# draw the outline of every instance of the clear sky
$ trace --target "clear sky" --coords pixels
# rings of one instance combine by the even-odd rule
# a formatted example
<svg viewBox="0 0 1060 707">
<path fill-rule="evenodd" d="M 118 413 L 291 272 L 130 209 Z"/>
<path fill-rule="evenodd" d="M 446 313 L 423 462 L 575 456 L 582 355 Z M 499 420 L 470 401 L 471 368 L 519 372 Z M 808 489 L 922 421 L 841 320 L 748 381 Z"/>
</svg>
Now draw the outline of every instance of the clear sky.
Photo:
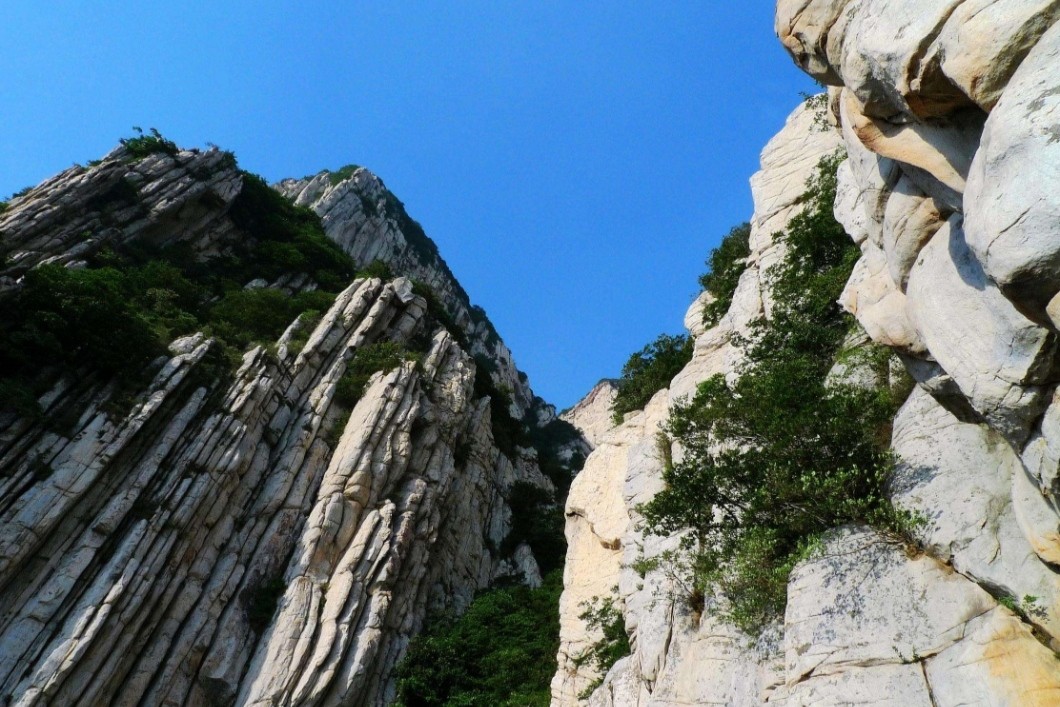
<svg viewBox="0 0 1060 707">
<path fill-rule="evenodd" d="M 678 333 L 707 253 L 732 226 L 750 217 L 749 183 L 762 147 L 813 83 L 796 69 L 772 33 L 773 2 L 486 2 L 288 2 L 231 0 L 183 3 L 10 0 L 0 24 L 0 198 L 71 165 L 102 156 L 136 125 L 156 128 L 185 147 L 215 144 L 235 152 L 242 166 L 273 181 L 357 162 L 378 173 L 430 235 L 474 302 L 484 306 L 538 393 L 561 408 L 575 403 L 599 378 L 617 376 L 626 357 L 662 332 Z"/>
</svg>

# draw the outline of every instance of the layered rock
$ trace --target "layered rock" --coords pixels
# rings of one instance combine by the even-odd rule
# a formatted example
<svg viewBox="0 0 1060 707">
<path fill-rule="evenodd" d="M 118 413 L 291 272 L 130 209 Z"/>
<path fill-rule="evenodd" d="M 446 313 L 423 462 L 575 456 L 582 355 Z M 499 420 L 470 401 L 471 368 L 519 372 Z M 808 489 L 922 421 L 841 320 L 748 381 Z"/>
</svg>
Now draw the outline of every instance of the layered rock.
<svg viewBox="0 0 1060 707">
<path fill-rule="evenodd" d="M 1060 603 L 1058 483 L 1060 463 L 1056 397 L 1056 253 L 1060 157 L 1054 153 L 1059 3 L 1044 0 L 921 2 L 898 0 L 780 0 L 776 16 L 779 38 L 805 70 L 830 86 L 825 119 L 835 130 L 824 136 L 798 110 L 764 154 L 763 169 L 752 181 L 756 207 L 750 266 L 721 325 L 696 335 L 696 359 L 648 404 L 602 439 L 573 488 L 568 506 L 568 557 L 559 673 L 553 683 L 553 705 L 570 705 L 597 676 L 573 659 L 596 637 L 578 618 L 577 604 L 616 585 L 633 651 L 617 663 L 587 700 L 590 705 L 760 704 L 1049 705 L 1060 703 Z M 797 567 L 790 579 L 785 620 L 754 641 L 709 616 L 693 615 L 681 599 L 680 568 L 664 565 L 639 577 L 640 558 L 666 558 L 678 539 L 645 537 L 638 532 L 636 506 L 658 490 L 667 446 L 657 444 L 658 427 L 674 402 L 712 374 L 732 375 L 740 354 L 730 335 L 770 309 L 770 291 L 760 272 L 777 257 L 767 240 L 790 219 L 813 162 L 840 143 L 848 158 L 839 166 L 836 215 L 863 253 L 840 300 L 873 340 L 897 352 L 918 384 L 894 421 L 892 446 L 898 460 L 892 499 L 926 520 L 916 532 L 926 552 L 914 556 L 869 528 L 841 528 L 828 537 L 821 554 Z M 603 568 L 609 584 L 586 580 L 596 566 Z M 609 499 L 593 508 L 589 496 L 623 498 L 623 509 Z"/>
<path fill-rule="evenodd" d="M 521 417 L 531 409 L 546 423 L 556 412 L 534 396 L 527 379 L 516 367 L 510 352 L 481 308 L 471 304 L 467 294 L 441 257 L 436 246 L 424 233 L 419 224 L 409 217 L 401 201 L 389 191 L 380 179 L 365 168 L 352 166 L 334 174 L 326 170 L 314 176 L 298 180 L 282 180 L 276 187 L 300 206 L 309 207 L 319 214 L 328 236 L 337 243 L 362 267 L 376 261 L 386 263 L 392 270 L 424 283 L 434 291 L 460 327 L 467 332 L 473 355 L 487 355 L 497 367 L 495 375 L 497 384 L 512 392 L 513 412 Z"/>
<path fill-rule="evenodd" d="M 507 498 L 519 482 L 552 489 L 529 450 L 499 451 L 492 434 L 490 399 L 475 393 L 476 361 L 455 332 L 440 326 L 408 277 L 355 279 L 316 324 L 295 320 L 275 345 L 253 347 L 232 371 L 218 342 L 199 332 L 172 342 L 168 356 L 152 363 L 153 378 L 128 407 L 115 406 L 115 385 L 94 376 L 65 375 L 41 400 L 41 419 L 4 413 L 0 422 L 0 692 L 5 704 L 382 705 L 392 699 L 392 670 L 429 614 L 464 609 L 477 591 L 501 575 L 540 581 L 533 555 L 523 544 L 509 557 L 501 552 L 512 520 Z M 43 261 L 83 268 L 85 257 L 106 246 L 148 239 L 155 245 L 180 242 L 198 253 L 217 253 L 246 236 L 227 213 L 245 183 L 231 156 L 215 151 L 156 154 L 137 161 L 121 148 L 93 167 L 70 169 L 13 201 L 0 219 L 7 288 L 18 288 L 20 275 Z M 351 409 L 338 397 L 344 373 L 358 351 L 386 341 L 423 352 L 373 376 Z M 514 406 L 550 420 L 550 409 L 534 398 L 499 341 L 494 347 L 523 392 Z M 282 279 L 288 292 L 312 286 L 311 281 Z"/>
<path fill-rule="evenodd" d="M 609 379 L 603 379 L 581 400 L 568 410 L 564 411 L 560 416 L 563 420 L 571 424 L 581 432 L 587 442 L 594 447 L 599 443 L 602 438 L 614 425 L 612 407 L 618 390 L 616 381 Z"/>
<path fill-rule="evenodd" d="M 694 394 L 697 384 L 717 374 L 732 376 L 743 354 L 733 342 L 733 333 L 748 334 L 751 323 L 766 313 L 771 301 L 765 271 L 782 257 L 782 245 L 773 238 L 797 212 L 807 181 L 820 159 L 833 153 L 842 143 L 834 130 L 821 130 L 816 112 L 806 105 L 796 111 L 762 153 L 761 169 L 751 180 L 755 205 L 747 268 L 741 276 L 730 309 L 717 326 L 697 332 L 692 361 L 640 411 L 627 414 L 623 422 L 601 438 L 571 488 L 566 507 L 568 550 L 561 607 L 561 642 L 558 672 L 552 684 L 554 706 L 578 704 L 580 696 L 601 677 L 579 658 L 599 636 L 578 616 L 595 597 L 613 596 L 622 609 L 634 652 L 617 663 L 588 701 L 592 705 L 721 704 L 758 694 L 758 684 L 775 685 L 779 680 L 779 653 L 769 646 L 748 646 L 739 632 L 707 617 L 694 616 L 687 602 L 682 569 L 671 559 L 641 575 L 637 570 L 641 560 L 664 557 L 678 549 L 679 539 L 647 535 L 640 530 L 636 506 L 651 499 L 662 486 L 662 471 L 672 444 L 660 431 L 673 404 Z M 691 305 L 686 321 L 696 326 L 702 318 L 702 298 Z"/>
</svg>

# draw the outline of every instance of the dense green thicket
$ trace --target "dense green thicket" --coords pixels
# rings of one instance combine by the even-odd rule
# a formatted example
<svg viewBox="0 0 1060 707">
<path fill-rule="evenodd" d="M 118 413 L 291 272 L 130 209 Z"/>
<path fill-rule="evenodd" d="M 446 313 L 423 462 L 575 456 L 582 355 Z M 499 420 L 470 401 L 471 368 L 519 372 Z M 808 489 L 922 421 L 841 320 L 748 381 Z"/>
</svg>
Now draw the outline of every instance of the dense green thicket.
<svg viewBox="0 0 1060 707">
<path fill-rule="evenodd" d="M 562 587 L 562 571 L 556 570 L 546 575 L 544 585 L 538 589 L 516 586 L 487 590 L 478 596 L 462 617 L 439 619 L 411 644 L 409 653 L 397 670 L 398 698 L 396 704 L 402 707 L 547 707 L 550 700 L 549 685 L 556 668 L 556 655 L 559 641 L 558 602 Z"/>
<path fill-rule="evenodd" d="M 161 248 L 139 241 L 95 254 L 83 270 L 44 265 L 27 273 L 23 287 L 0 299 L 0 409 L 15 409 L 28 415 L 37 412 L 36 398 L 62 374 L 76 371 L 134 385 L 146 381 L 149 361 L 166 353 L 166 345 L 175 337 L 203 329 L 235 354 L 253 343 L 273 341 L 302 312 L 327 310 L 336 292 L 349 282 L 354 272 L 352 260 L 325 236 L 318 217 L 310 210 L 294 206 L 256 176 L 243 172 L 243 189 L 231 206 L 230 217 L 244 234 L 220 255 L 204 259 L 194 254 L 187 243 Z M 271 288 L 244 290 L 245 283 L 260 278 L 271 281 L 283 275 L 307 274 L 320 286 L 318 290 L 290 296 Z M 122 142 L 133 153 L 169 152 L 170 143 L 155 132 L 126 140 Z M 101 208 L 113 201 L 138 202 L 137 189 L 122 181 L 113 195 L 109 191 Z"/>
<path fill-rule="evenodd" d="M 731 229 L 718 247 L 711 252 L 706 262 L 709 270 L 698 279 L 702 288 L 713 296 L 713 300 L 703 308 L 703 322 L 708 327 L 716 325 L 729 309 L 740 277 L 746 268 L 746 259 L 750 253 L 749 241 L 750 235 L 750 224 L 744 223 Z"/>
<path fill-rule="evenodd" d="M 808 185 L 804 208 L 781 237 L 789 252 L 771 272 L 775 304 L 771 319 L 757 321 L 749 338 L 743 342 L 748 356 L 732 386 L 721 375 L 703 383 L 692 401 L 673 410 L 666 432 L 686 450 L 682 460 L 664 471 L 665 489 L 641 509 L 649 531 L 668 534 L 689 529 L 686 564 L 691 569 L 693 597 L 714 590 L 722 601 L 716 609 L 737 625 L 752 632 L 783 612 L 788 574 L 825 530 L 850 522 L 868 523 L 890 531 L 901 531 L 910 521 L 890 505 L 886 489 L 893 463 L 887 449 L 889 426 L 901 394 L 886 387 L 871 390 L 825 381 L 853 320 L 835 304 L 859 252 L 832 215 L 838 158 L 824 159 Z M 888 359 L 880 357 L 884 375 Z"/>
<path fill-rule="evenodd" d="M 620 423 L 624 415 L 629 412 L 642 409 L 656 392 L 668 386 L 673 378 L 692 358 L 694 342 L 690 337 L 683 335 L 673 336 L 664 334 L 631 356 L 623 367 L 621 377 L 618 382 L 618 391 L 612 406 L 613 417 L 616 424 Z"/>
</svg>

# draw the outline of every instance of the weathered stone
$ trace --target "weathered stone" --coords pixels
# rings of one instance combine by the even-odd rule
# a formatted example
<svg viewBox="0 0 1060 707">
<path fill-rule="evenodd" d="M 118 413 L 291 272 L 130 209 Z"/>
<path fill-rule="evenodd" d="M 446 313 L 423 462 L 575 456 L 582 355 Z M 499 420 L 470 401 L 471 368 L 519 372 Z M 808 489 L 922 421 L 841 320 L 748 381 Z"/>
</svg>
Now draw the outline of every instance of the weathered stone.
<svg viewBox="0 0 1060 707">
<path fill-rule="evenodd" d="M 1024 467 L 1009 445 L 987 426 L 960 422 L 935 402 L 926 392 L 916 389 L 894 420 L 893 450 L 899 459 L 893 486 L 895 502 L 926 520 L 924 526 L 916 529 L 917 536 L 932 555 L 951 563 L 956 570 L 995 592 L 1023 603 L 1023 597 L 1035 596 L 1035 606 L 1027 606 L 1029 619 L 1053 636 L 1060 637 L 1060 577 L 1035 553 L 1035 545 L 1051 547 L 1042 536 L 1029 536 L 1020 521 L 1021 513 L 1013 502 L 1013 495 L 1026 487 Z"/>
<path fill-rule="evenodd" d="M 1045 382 L 1054 348 L 1052 338 L 1047 331 L 1023 317 L 991 282 L 966 244 L 960 218 L 954 215 L 922 250 L 911 272 L 907 291 L 909 316 L 931 353 L 962 390 L 974 408 L 1008 438 L 1021 442 L 1026 438 L 1032 423 L 1045 406 L 1040 385 Z"/>
<path fill-rule="evenodd" d="M 1060 19 L 1060 3 L 1055 0 L 965 0 L 952 13 L 928 54 L 928 62 L 940 62 L 942 72 L 967 95 L 988 112 L 995 106 L 1015 71 L 1044 33 Z"/>
<path fill-rule="evenodd" d="M 844 89 L 842 109 L 844 122 L 848 123 L 860 142 L 873 152 L 898 162 L 922 169 L 955 192 L 964 193 L 969 172 L 984 126 L 985 114 L 975 108 L 954 113 L 943 122 L 922 123 L 916 122 L 891 122 L 881 118 L 869 117 L 853 91 Z"/>
<path fill-rule="evenodd" d="M 920 190 L 908 176 L 903 175 L 890 192 L 884 215 L 882 245 L 891 280 L 904 292 L 907 285 L 909 273 L 920 251 L 942 226 L 950 215 L 950 211 Z"/>
<path fill-rule="evenodd" d="M 1060 74 L 1055 70 L 1060 63 L 1060 25 L 1054 25 L 1042 38 L 1019 67 L 987 122 L 981 146 L 972 168 L 966 200 L 968 242 L 980 260 L 986 273 L 1023 308 L 1044 320 L 1053 314 L 1047 307 L 1060 289 L 1060 240 L 1057 236 L 1060 220 L 1060 194 L 1055 186 L 1060 182 L 1060 129 L 1055 115 L 1060 108 Z"/>
<path fill-rule="evenodd" d="M 256 346 L 229 377 L 216 375 L 216 342 L 198 333 L 172 342 L 170 358 L 153 363 L 154 379 L 126 412 L 114 410 L 112 388 L 92 379 L 65 378 L 41 400 L 46 413 L 63 424 L 1 416 L 0 440 L 0 700 L 14 705 L 259 704 L 383 705 L 393 699 L 393 669 L 430 612 L 460 611 L 498 575 L 520 573 L 529 585 L 542 581 L 536 562 L 525 543 L 509 554 L 500 552 L 513 520 L 506 498 L 518 482 L 553 490 L 530 452 L 501 453 L 492 437 L 489 399 L 474 399 L 475 362 L 453 334 L 426 322 L 427 303 L 407 277 L 355 279 L 309 332 L 301 319 L 290 324 L 271 352 Z M 130 164 L 120 150 L 94 168 L 69 170 L 15 201 L 3 217 L 3 245 L 22 248 L 13 271 L 46 261 L 74 263 L 85 242 L 70 248 L 68 236 L 96 219 L 94 205 L 123 179 L 135 188 L 139 207 L 106 210 L 111 230 L 92 241 L 93 248 L 145 237 L 162 244 L 178 239 L 204 254 L 223 252 L 245 236 L 227 213 L 243 182 L 232 161 L 219 152 L 153 155 Z M 355 351 L 380 341 L 425 344 L 422 360 L 376 374 L 351 411 L 336 401 L 336 390 Z M 555 418 L 553 409 L 536 401 L 483 314 L 467 325 L 475 355 L 485 356 L 514 381 L 529 418 L 545 423 Z M 307 276 L 288 273 L 270 285 L 292 293 L 315 286 Z"/>
<path fill-rule="evenodd" d="M 615 381 L 604 378 L 589 393 L 571 408 L 560 415 L 560 418 L 571 424 L 579 430 L 592 447 L 597 446 L 611 429 L 615 426 L 612 410 L 613 403 L 618 391 Z"/>
<path fill-rule="evenodd" d="M 907 299 L 892 280 L 885 254 L 869 240 L 862 243 L 863 256 L 857 262 L 839 301 L 846 310 L 855 316 L 861 325 L 877 343 L 894 348 L 904 353 L 919 354 L 926 350 L 925 344 L 911 322 L 907 310 Z"/>
</svg>

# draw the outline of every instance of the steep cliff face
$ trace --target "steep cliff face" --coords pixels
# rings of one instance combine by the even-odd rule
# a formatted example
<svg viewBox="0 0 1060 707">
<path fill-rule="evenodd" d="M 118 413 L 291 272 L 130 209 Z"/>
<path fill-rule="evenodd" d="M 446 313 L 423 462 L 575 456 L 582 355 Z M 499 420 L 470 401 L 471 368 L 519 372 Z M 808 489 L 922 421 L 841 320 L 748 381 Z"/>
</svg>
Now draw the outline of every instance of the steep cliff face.
<svg viewBox="0 0 1060 707">
<path fill-rule="evenodd" d="M 513 409 L 520 417 L 533 408 L 535 416 L 546 422 L 555 414 L 540 399 L 535 400 L 525 375 L 516 368 L 510 351 L 498 335 L 482 308 L 472 305 L 467 294 L 442 259 L 435 244 L 425 235 L 420 225 L 409 217 L 402 203 L 385 186 L 379 178 L 364 168 L 352 166 L 334 173 L 326 171 L 302 180 L 285 179 L 276 187 L 297 204 L 313 209 L 320 217 L 328 236 L 342 247 L 360 266 L 380 261 L 389 265 L 393 271 L 423 282 L 435 292 L 458 325 L 467 332 L 472 355 L 487 355 L 495 364 L 497 383 L 512 392 Z"/>
<path fill-rule="evenodd" d="M 441 291 L 436 298 L 406 276 L 333 282 L 346 265 L 314 239 L 319 227 L 305 211 L 271 211 L 268 187 L 239 171 L 231 154 L 180 150 L 159 141 L 144 155 L 124 146 L 89 168 L 73 167 L 9 203 L 0 216 L 4 288 L 10 298 L 43 288 L 33 273 L 81 273 L 107 279 L 102 290 L 156 272 L 144 320 L 206 331 L 179 336 L 138 371 L 104 368 L 59 353 L 35 382 L 42 391 L 32 406 L 6 388 L 0 422 L 0 692 L 5 704 L 263 704 L 379 705 L 393 697 L 392 670 L 430 613 L 465 608 L 476 591 L 502 575 L 541 581 L 529 546 L 503 550 L 512 521 L 508 498 L 520 483 L 553 489 L 521 437 L 498 442 L 497 420 L 519 429 L 524 412 L 548 422 L 553 412 L 531 393 L 485 316 L 471 317 L 466 298 L 440 259 L 406 268 L 404 247 L 363 255 L 363 240 L 334 238 L 361 260 L 380 259 Z M 255 326 L 279 306 L 328 289 L 336 293 L 312 300 L 327 306 L 289 321 L 279 339 L 239 351 L 230 337 L 242 334 L 217 312 L 262 296 L 268 306 L 242 319 Z M 358 231 L 360 221 L 329 213 L 328 234 Z M 460 312 L 440 313 L 431 298 L 465 303 Z M 81 303 L 76 288 L 51 312 L 61 320 L 70 302 Z M 194 284 L 205 293 L 192 304 L 182 305 L 181 293 Z M 382 188 L 378 179 L 361 169 L 353 178 Z M 397 240 L 402 231 L 388 220 L 379 226 Z M 116 357 L 130 341 L 105 341 Z M 172 315 L 173 302 L 187 307 L 183 320 Z M 305 258 L 339 265 L 314 270 Z M 248 283 L 228 279 L 258 272 L 262 276 Z M 337 190 L 353 194 L 352 182 L 338 182 Z"/>
<path fill-rule="evenodd" d="M 576 658 L 598 635 L 579 618 L 581 604 L 595 596 L 613 594 L 622 611 L 633 654 L 617 662 L 587 702 L 593 705 L 736 704 L 1050 705 L 1060 703 L 1060 574 L 1056 408 L 1056 257 L 1060 148 L 1055 133 L 1060 74 L 1060 5 L 1054 2 L 948 2 L 781 0 L 777 10 L 777 35 L 803 68 L 830 86 L 823 122 L 801 107 L 763 153 L 763 170 L 751 181 L 755 199 L 751 257 L 728 314 L 718 326 L 696 335 L 696 356 L 670 387 L 602 439 L 573 486 L 567 508 L 569 549 L 562 609 L 561 667 L 553 683 L 553 705 L 573 704 L 597 676 Z M 866 527 L 845 527 L 829 536 L 820 554 L 796 567 L 789 580 L 785 618 L 755 642 L 711 616 L 689 610 L 679 573 L 656 567 L 639 576 L 637 559 L 663 556 L 679 539 L 643 536 L 636 507 L 659 491 L 666 448 L 656 438 L 672 404 L 713 373 L 732 375 L 741 354 L 730 336 L 770 309 L 770 290 L 760 276 L 777 253 L 770 239 L 800 209 L 797 199 L 817 157 L 843 146 L 835 213 L 863 253 L 840 301 L 874 341 L 897 351 L 917 385 L 894 421 L 891 446 L 899 461 L 891 491 L 895 503 L 926 519 L 915 531 L 926 552 L 912 555 Z"/>
</svg>

